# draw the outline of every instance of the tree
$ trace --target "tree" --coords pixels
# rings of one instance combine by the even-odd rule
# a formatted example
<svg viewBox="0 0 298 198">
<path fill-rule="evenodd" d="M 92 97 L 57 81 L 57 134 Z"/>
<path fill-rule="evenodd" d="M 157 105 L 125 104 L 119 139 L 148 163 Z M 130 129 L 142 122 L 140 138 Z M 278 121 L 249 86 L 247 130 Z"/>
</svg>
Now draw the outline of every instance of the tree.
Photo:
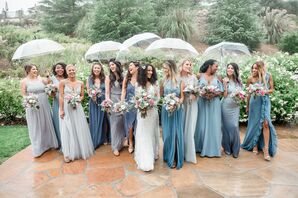
<svg viewBox="0 0 298 198">
<path fill-rule="evenodd" d="M 223 41 L 240 42 L 245 44 L 252 49 L 254 49 L 259 45 L 261 36 L 262 36 L 261 29 L 257 24 L 258 20 L 256 10 L 255 12 L 254 6 L 250 1 L 242 0 L 219 0 L 213 5 L 208 17 L 208 36 L 204 40 L 209 44 L 215 44 Z"/>
<path fill-rule="evenodd" d="M 44 30 L 48 32 L 52 32 L 63 33 L 67 35 L 73 34 L 74 31 L 76 26 L 81 18 L 85 15 L 86 10 L 84 8 L 86 1 L 80 0 L 42 0 L 40 3 L 40 7 L 41 17 L 40 22 Z"/>
<path fill-rule="evenodd" d="M 284 35 L 283 36 L 278 46 L 282 51 L 287 52 L 291 54 L 298 53 L 298 33 L 296 32 L 291 32 L 293 33 L 288 33 Z"/>
</svg>

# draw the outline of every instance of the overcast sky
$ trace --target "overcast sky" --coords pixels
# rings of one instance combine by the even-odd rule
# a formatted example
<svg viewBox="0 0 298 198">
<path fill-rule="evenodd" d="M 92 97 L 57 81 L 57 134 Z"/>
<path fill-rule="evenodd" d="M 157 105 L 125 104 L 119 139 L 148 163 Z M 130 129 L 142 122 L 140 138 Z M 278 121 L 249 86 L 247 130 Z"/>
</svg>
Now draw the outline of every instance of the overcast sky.
<svg viewBox="0 0 298 198">
<path fill-rule="evenodd" d="M 2 12 L 2 9 L 5 8 L 5 2 L 7 2 L 9 10 L 10 11 L 14 11 L 22 9 L 25 11 L 29 8 L 34 6 L 34 5 L 40 1 L 41 0 L 0 0 L 0 12 Z"/>
</svg>

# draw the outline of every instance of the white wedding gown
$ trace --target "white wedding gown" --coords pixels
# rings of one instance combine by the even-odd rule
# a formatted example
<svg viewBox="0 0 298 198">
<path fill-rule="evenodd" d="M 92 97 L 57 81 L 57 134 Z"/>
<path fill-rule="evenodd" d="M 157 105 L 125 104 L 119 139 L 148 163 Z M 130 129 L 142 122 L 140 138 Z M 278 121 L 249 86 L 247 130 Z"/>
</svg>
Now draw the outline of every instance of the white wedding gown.
<svg viewBox="0 0 298 198">
<path fill-rule="evenodd" d="M 144 118 L 142 118 L 138 110 L 137 117 L 137 124 L 135 138 L 135 155 L 134 157 L 137 164 L 137 168 L 144 171 L 150 171 L 154 169 L 154 165 L 155 159 L 158 159 L 159 147 L 159 122 L 158 111 L 156 107 L 147 111 L 147 116 Z M 150 95 L 155 95 L 159 100 L 159 90 L 158 86 L 153 86 L 151 85 L 147 91 Z M 143 89 L 137 86 L 135 91 L 136 95 Z"/>
</svg>

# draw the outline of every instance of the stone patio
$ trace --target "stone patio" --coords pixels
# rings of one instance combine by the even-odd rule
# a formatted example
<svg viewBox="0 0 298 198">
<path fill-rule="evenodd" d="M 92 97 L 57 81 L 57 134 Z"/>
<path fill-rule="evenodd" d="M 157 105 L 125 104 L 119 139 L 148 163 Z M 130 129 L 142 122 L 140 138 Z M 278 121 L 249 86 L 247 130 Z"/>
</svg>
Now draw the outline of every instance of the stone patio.
<svg viewBox="0 0 298 198">
<path fill-rule="evenodd" d="M 0 166 L 0 198 L 37 197 L 72 197 L 76 198 L 87 197 L 133 197 L 150 198 L 183 197 L 187 198 L 196 197 L 216 198 L 225 197 L 298 197 L 298 128 L 276 127 L 279 137 L 279 144 L 277 156 L 269 162 L 264 161 L 262 153 L 258 155 L 242 150 L 238 159 L 224 155 L 220 158 L 205 158 L 197 157 L 198 161 L 197 165 L 185 163 L 182 169 L 178 170 L 169 169 L 162 159 L 162 150 L 160 150 L 160 159 L 156 161 L 155 170 L 147 173 L 137 170 L 133 157 L 125 148 L 119 157 L 114 157 L 109 146 L 101 146 L 93 157 L 86 161 L 78 160 L 68 164 L 63 162 L 62 154 L 55 150 L 47 152 L 39 158 L 33 159 L 31 155 L 31 145 L 8 160 Z M 243 137 L 245 129 L 241 127 L 241 137 Z"/>
</svg>

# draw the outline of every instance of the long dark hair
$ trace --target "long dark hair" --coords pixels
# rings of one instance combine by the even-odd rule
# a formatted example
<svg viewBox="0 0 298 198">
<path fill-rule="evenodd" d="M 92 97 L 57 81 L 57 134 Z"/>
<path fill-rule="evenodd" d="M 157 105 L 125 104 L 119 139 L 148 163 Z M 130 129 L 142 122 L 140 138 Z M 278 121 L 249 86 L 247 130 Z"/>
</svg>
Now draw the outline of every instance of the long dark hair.
<svg viewBox="0 0 298 198">
<path fill-rule="evenodd" d="M 145 64 L 141 66 L 140 66 L 138 70 L 138 74 L 137 81 L 138 85 L 142 86 L 144 89 L 146 86 L 147 81 L 149 81 L 154 86 L 157 81 L 157 75 L 156 70 L 154 66 L 150 64 Z M 152 68 L 152 76 L 149 80 L 147 77 L 147 71 L 149 66 L 153 67 Z"/>
<path fill-rule="evenodd" d="M 98 65 L 102 68 L 101 69 L 99 76 L 100 82 L 103 83 L 105 82 L 105 76 L 104 71 L 102 66 L 103 65 L 98 62 L 94 62 L 96 63 L 93 63 L 91 70 L 90 79 L 93 84 L 94 84 L 95 79 L 96 77 L 93 71 L 94 67 L 97 65 Z"/>
<path fill-rule="evenodd" d="M 62 62 L 59 62 L 55 64 L 52 66 L 52 72 L 55 77 L 57 75 L 56 71 L 55 71 L 57 66 L 60 65 L 61 65 L 64 71 L 63 76 L 66 80 L 67 76 L 66 69 L 66 64 Z"/>
<path fill-rule="evenodd" d="M 233 67 L 234 71 L 233 77 L 236 83 L 237 83 L 242 86 L 242 84 L 239 73 L 239 66 L 235 63 L 230 63 L 225 67 L 228 67 L 230 65 Z"/>
<path fill-rule="evenodd" d="M 115 60 L 116 59 L 111 59 L 110 58 L 109 63 L 113 62 L 116 66 L 116 72 L 118 75 L 119 76 L 118 83 L 120 83 L 120 87 L 122 88 L 123 75 L 122 74 L 123 70 L 122 72 L 122 67 L 120 62 Z M 116 76 L 111 70 L 110 68 L 110 75 L 109 73 L 110 83 L 111 87 L 115 85 L 114 84 L 117 79 L 116 80 Z"/>
<path fill-rule="evenodd" d="M 132 75 L 132 73 L 131 75 L 129 71 L 128 70 L 126 77 L 126 85 L 125 86 L 127 87 L 129 81 L 131 81 Z M 132 61 L 128 64 L 130 65 L 132 63 L 137 67 L 139 68 L 140 65 L 139 62 L 135 61 Z"/>
<path fill-rule="evenodd" d="M 25 66 L 24 64 L 24 69 L 26 73 L 27 76 L 30 72 L 32 68 L 32 67 L 36 67 L 36 68 L 38 67 L 34 64 L 26 64 Z"/>
<path fill-rule="evenodd" d="M 208 68 L 217 62 L 217 61 L 213 59 L 208 59 L 210 60 L 205 61 L 201 67 L 200 68 L 199 72 L 201 73 L 205 73 L 208 69 Z"/>
</svg>

